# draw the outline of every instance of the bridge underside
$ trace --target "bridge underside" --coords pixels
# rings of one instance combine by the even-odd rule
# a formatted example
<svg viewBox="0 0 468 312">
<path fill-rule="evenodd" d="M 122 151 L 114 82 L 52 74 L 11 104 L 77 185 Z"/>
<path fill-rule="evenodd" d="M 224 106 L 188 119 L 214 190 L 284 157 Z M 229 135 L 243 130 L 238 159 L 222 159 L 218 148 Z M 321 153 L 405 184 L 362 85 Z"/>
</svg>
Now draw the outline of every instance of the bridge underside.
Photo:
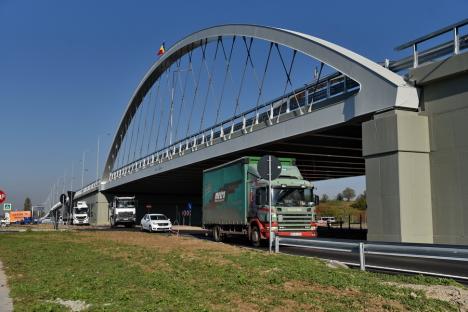
<svg viewBox="0 0 468 312">
<path fill-rule="evenodd" d="M 197 195 L 201 194 L 203 170 L 219 165 L 244 156 L 261 156 L 271 154 L 280 157 L 294 157 L 298 166 L 305 179 L 312 181 L 358 176 L 365 175 L 365 163 L 362 153 L 362 122 L 370 117 L 364 117 L 353 121 L 327 129 L 282 140 L 210 159 L 127 183 L 108 190 L 113 193 L 158 194 L 173 195 L 182 194 Z"/>
</svg>

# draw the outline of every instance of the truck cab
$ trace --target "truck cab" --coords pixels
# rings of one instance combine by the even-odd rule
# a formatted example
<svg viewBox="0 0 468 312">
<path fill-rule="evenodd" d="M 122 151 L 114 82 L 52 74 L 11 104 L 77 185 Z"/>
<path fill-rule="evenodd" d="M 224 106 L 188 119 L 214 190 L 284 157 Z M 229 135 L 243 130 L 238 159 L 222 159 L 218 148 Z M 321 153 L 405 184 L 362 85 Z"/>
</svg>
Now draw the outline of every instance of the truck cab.
<svg viewBox="0 0 468 312">
<path fill-rule="evenodd" d="M 89 209 L 86 202 L 84 201 L 79 201 L 75 204 L 77 205 L 73 207 L 73 213 L 72 211 L 73 216 L 72 221 L 74 225 L 89 225 Z"/>
<path fill-rule="evenodd" d="M 317 237 L 315 218 L 315 207 L 318 200 L 313 194 L 314 187 L 312 183 L 303 179 L 298 168 L 294 164 L 293 160 L 282 159 L 282 171 L 279 177 L 271 182 L 272 226 L 272 230 L 277 235 L 282 236 Z M 251 200 L 249 214 L 249 221 L 254 223 L 250 229 L 259 233 L 251 233 L 251 236 L 259 235 L 259 239 L 269 239 L 269 189 L 268 180 L 260 179 L 255 164 L 249 166 Z M 257 237 L 250 238 L 255 241 Z"/>
<path fill-rule="evenodd" d="M 135 197 L 119 197 L 115 196 L 110 204 L 109 209 L 109 215 L 110 223 L 111 227 L 115 227 L 119 225 L 124 225 L 127 227 L 133 227 L 136 222 L 136 202 Z"/>
</svg>

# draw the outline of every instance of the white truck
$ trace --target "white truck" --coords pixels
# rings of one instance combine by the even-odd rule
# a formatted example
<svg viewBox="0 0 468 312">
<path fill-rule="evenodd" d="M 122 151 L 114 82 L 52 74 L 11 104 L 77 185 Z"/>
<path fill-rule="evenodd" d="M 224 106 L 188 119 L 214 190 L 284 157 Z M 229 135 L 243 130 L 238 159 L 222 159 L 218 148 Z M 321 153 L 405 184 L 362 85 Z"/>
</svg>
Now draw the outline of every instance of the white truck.
<svg viewBox="0 0 468 312">
<path fill-rule="evenodd" d="M 10 224 L 10 217 L 8 212 L 5 212 L 5 215 L 3 219 L 1 219 L 1 225 L 2 227 L 7 226 L 11 225 Z"/>
<path fill-rule="evenodd" d="M 72 217 L 72 224 L 75 225 L 89 225 L 89 209 L 87 205 L 86 201 L 78 201 L 74 207 L 73 206 Z"/>
<path fill-rule="evenodd" d="M 126 227 L 134 227 L 136 223 L 136 202 L 135 197 L 119 197 L 115 196 L 112 201 L 109 205 L 109 219 L 111 227 L 115 227 L 119 225 L 123 225 Z"/>
</svg>

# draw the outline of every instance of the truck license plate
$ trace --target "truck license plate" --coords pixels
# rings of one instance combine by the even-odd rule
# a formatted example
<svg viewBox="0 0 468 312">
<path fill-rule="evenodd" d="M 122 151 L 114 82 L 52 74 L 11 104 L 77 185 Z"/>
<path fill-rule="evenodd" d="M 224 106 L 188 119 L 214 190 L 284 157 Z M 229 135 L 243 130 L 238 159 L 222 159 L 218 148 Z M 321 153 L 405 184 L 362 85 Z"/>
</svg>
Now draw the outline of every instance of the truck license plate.
<svg viewBox="0 0 468 312">
<path fill-rule="evenodd" d="M 289 235 L 294 236 L 302 236 L 302 233 L 298 232 L 293 232 Z"/>
</svg>

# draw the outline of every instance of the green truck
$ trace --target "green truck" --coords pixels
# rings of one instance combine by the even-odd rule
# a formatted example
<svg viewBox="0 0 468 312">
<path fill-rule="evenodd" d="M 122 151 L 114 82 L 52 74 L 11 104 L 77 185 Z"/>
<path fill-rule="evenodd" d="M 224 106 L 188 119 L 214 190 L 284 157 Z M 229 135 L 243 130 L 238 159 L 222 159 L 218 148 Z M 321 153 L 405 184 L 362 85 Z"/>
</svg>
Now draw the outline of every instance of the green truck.
<svg viewBox="0 0 468 312">
<path fill-rule="evenodd" d="M 203 227 L 212 230 L 214 241 L 221 241 L 225 235 L 239 234 L 248 237 L 254 246 L 259 246 L 262 240 L 269 240 L 269 221 L 268 180 L 260 178 L 257 168 L 260 157 L 244 157 L 228 163 L 203 171 Z M 318 202 L 318 196 L 313 195 L 313 186 L 311 182 L 304 180 L 299 170 L 295 165 L 295 159 L 289 158 L 279 158 L 282 165 L 282 170 L 280 176 L 272 182 L 272 231 L 277 235 L 283 236 L 316 237 L 315 207 Z"/>
</svg>

